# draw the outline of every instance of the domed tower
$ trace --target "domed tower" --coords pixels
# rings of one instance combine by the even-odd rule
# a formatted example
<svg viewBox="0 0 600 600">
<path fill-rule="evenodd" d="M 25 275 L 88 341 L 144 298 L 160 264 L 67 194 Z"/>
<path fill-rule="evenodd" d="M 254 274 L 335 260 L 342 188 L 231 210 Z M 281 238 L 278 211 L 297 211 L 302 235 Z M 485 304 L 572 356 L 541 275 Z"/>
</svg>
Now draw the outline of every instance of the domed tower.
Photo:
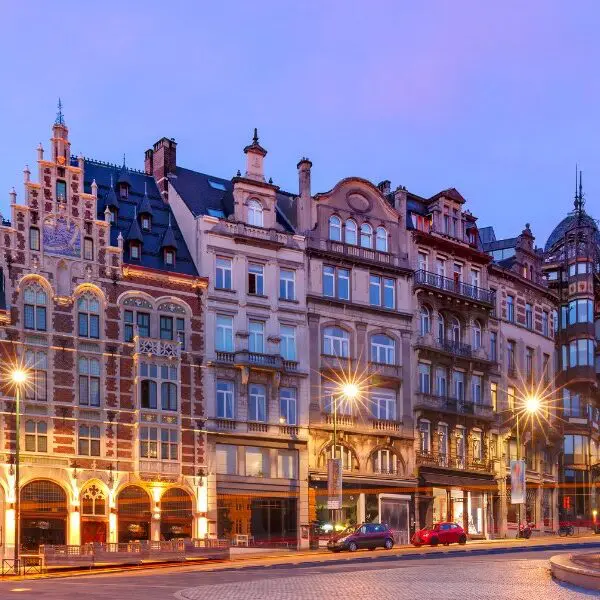
<svg viewBox="0 0 600 600">
<path fill-rule="evenodd" d="M 595 299 L 600 296 L 600 233 L 596 221 L 585 212 L 580 171 L 575 193 L 574 210 L 558 224 L 549 237 L 545 247 L 544 272 L 550 287 L 558 294 L 559 304 L 554 321 L 555 327 L 558 406 L 563 416 L 563 450 L 559 458 L 559 509 L 562 520 L 591 520 L 599 504 L 592 482 L 598 461 L 598 442 L 600 398 L 598 392 L 596 368 L 596 323 L 599 319 Z"/>
</svg>

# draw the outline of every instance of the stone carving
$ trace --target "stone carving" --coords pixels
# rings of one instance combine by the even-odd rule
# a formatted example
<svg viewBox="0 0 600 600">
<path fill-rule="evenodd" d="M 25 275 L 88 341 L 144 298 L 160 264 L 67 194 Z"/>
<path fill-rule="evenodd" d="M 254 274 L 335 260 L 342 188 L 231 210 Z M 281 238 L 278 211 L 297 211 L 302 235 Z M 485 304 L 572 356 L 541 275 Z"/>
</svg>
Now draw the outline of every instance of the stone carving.
<svg viewBox="0 0 600 600">
<path fill-rule="evenodd" d="M 123 305 L 137 307 L 135 308 L 140 308 L 153 309 L 152 304 L 148 301 L 142 298 L 136 297 L 130 297 L 123 300 Z"/>
<path fill-rule="evenodd" d="M 164 340 L 158 340 L 146 338 L 136 338 L 136 353 L 164 357 L 175 358 L 179 358 L 180 354 L 180 344 L 177 342 L 171 342 Z"/>
<path fill-rule="evenodd" d="M 175 313 L 185 314 L 184 308 L 177 304 L 172 302 L 167 302 L 159 305 L 158 308 L 159 311 Z"/>
<path fill-rule="evenodd" d="M 45 219 L 43 227 L 43 236 L 44 252 L 47 254 L 79 258 L 81 254 L 81 233 L 73 221 L 69 223 L 65 217 L 61 216 L 57 218 L 49 217 Z"/>
</svg>

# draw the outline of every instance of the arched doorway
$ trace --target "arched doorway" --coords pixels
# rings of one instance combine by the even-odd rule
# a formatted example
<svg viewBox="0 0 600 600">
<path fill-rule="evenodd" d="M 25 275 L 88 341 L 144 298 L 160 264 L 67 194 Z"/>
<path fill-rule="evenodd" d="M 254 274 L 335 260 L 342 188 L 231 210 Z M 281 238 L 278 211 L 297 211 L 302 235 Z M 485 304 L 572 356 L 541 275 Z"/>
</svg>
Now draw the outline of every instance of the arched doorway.
<svg viewBox="0 0 600 600">
<path fill-rule="evenodd" d="M 168 540 L 175 538 L 191 538 L 193 529 L 193 508 L 192 497 L 184 490 L 180 488 L 171 488 L 166 491 L 161 498 L 161 539 Z"/>
<path fill-rule="evenodd" d="M 86 487 L 80 495 L 81 505 L 81 543 L 106 543 L 108 535 L 108 521 L 107 512 L 108 504 L 106 494 L 100 485 L 93 483 Z"/>
<path fill-rule="evenodd" d="M 144 489 L 138 486 L 128 486 L 119 493 L 117 500 L 118 522 L 118 541 L 121 543 L 137 540 L 150 540 L 151 509 L 150 498 Z"/>
<path fill-rule="evenodd" d="M 36 551 L 40 545 L 66 545 L 67 519 L 68 514 L 66 493 L 58 484 L 47 480 L 37 480 L 27 484 L 21 489 L 20 520 L 20 538 L 21 546 L 24 551 Z"/>
</svg>

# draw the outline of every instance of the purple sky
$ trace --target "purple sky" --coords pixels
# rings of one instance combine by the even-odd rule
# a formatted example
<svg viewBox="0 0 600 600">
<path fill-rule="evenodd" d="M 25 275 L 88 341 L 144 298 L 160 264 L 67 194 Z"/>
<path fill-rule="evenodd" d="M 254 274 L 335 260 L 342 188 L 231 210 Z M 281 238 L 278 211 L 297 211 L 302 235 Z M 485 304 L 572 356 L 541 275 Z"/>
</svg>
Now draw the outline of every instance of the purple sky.
<svg viewBox="0 0 600 600">
<path fill-rule="evenodd" d="M 163 135 L 178 140 L 178 164 L 228 178 L 243 166 L 242 148 L 250 140 L 253 126 L 259 127 L 260 141 L 269 151 L 266 174 L 286 190 L 297 191 L 296 162 L 304 154 L 313 160 L 313 191 L 327 191 L 341 178 L 357 174 L 376 183 L 386 178 L 426 197 L 446 187 L 458 187 L 481 226 L 493 224 L 499 237 L 515 236 L 529 220 L 540 245 L 572 205 L 575 162 L 583 168 L 588 212 L 596 216 L 600 184 L 597 171 L 600 130 L 600 46 L 597 33 L 600 20 L 600 6 L 596 0 L 506 0 L 494 3 L 477 0 L 360 2 L 342 1 L 168 2 L 64 2 L 41 9 L 38 3 L 5 3 L 2 9 L 0 119 L 4 142 L 0 147 L 0 209 L 8 215 L 8 191 L 14 184 L 21 199 L 23 164 L 34 165 L 39 140 L 47 148 L 58 95 L 62 97 L 74 153 L 119 163 L 126 152 L 128 165 L 142 169 L 144 150 Z"/>
</svg>

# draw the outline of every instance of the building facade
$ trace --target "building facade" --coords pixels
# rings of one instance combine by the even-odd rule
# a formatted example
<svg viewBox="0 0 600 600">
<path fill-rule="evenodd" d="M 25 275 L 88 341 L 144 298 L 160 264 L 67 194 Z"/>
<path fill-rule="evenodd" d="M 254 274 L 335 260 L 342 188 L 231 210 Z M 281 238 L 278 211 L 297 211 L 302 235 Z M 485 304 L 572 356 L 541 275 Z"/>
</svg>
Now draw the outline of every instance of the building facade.
<svg viewBox="0 0 600 600">
<path fill-rule="evenodd" d="M 246 169 L 230 180 L 210 176 L 177 166 L 174 141 L 162 139 L 146 155 L 146 170 L 158 180 L 164 171 L 168 181 L 165 191 L 193 256 L 198 272 L 209 279 L 206 315 L 207 332 L 205 384 L 210 519 L 215 525 L 214 533 L 220 537 L 249 540 L 258 544 L 308 544 L 307 450 L 308 442 L 309 369 L 307 348 L 309 343 L 306 314 L 305 237 L 295 233 L 292 197 L 264 177 L 264 161 L 267 151 L 261 147 L 256 132 L 252 143 L 245 148 Z"/>
<path fill-rule="evenodd" d="M 41 544 L 74 544 L 204 536 L 207 531 L 204 416 L 202 371 L 205 281 L 199 276 L 169 206 L 163 202 L 152 177 L 123 167 L 71 156 L 68 129 L 59 110 L 47 155 L 41 145 L 37 150 L 38 181 L 33 180 L 28 166 L 24 171 L 24 198 L 18 202 L 16 191 L 11 192 L 11 217 L 0 224 L 0 270 L 2 282 L 0 341 L 6 383 L 14 366 L 25 367 L 28 378 L 20 393 L 20 431 L 16 427 L 16 391 L 3 386 L 0 483 L 0 521 L 3 525 L 3 556 L 10 557 L 14 549 L 17 482 L 20 490 L 20 540 L 24 550 L 34 550 Z M 20 481 L 16 482 L 15 453 L 17 435 L 20 442 Z"/>
<path fill-rule="evenodd" d="M 489 284 L 495 295 L 495 304 L 490 323 L 490 354 L 498 359 L 499 375 L 491 380 L 492 403 L 496 416 L 490 447 L 499 491 L 493 497 L 493 533 L 500 537 L 513 536 L 520 520 L 534 523 L 535 530 L 555 532 L 558 528 L 558 459 L 562 448 L 558 410 L 556 404 L 556 384 L 554 368 L 554 341 L 556 296 L 549 288 L 542 272 L 543 253 L 535 247 L 532 233 L 528 224 L 518 237 L 496 241 L 492 228 L 487 228 L 484 246 L 494 260 L 488 271 Z M 522 508 L 511 502 L 510 462 L 518 458 L 526 460 L 526 502 Z M 538 398 L 540 402 L 539 412 L 531 416 L 525 409 L 527 398 Z"/>
<path fill-rule="evenodd" d="M 555 316 L 557 381 L 560 391 L 557 403 L 562 420 L 563 435 L 558 464 L 559 482 L 559 508 L 561 520 L 595 524 L 599 504 L 598 495 L 600 407 L 598 393 L 598 368 L 597 343 L 599 333 L 598 320 L 600 309 L 598 302 L 600 262 L 600 236 L 596 222 L 585 210 L 580 174 L 579 187 L 575 195 L 574 209 L 556 227 L 546 242 L 543 268 L 549 286 L 558 296 L 557 312 Z"/>
<path fill-rule="evenodd" d="M 342 180 L 326 193 L 311 194 L 311 162 L 303 158 L 298 165 L 299 195 L 297 202 L 297 227 L 307 238 L 307 305 L 309 330 L 310 386 L 309 493 L 312 517 L 322 524 L 335 520 L 343 525 L 380 520 L 387 522 L 397 531 L 398 542 L 408 543 L 413 518 L 415 488 L 411 391 L 407 379 L 411 359 L 410 342 L 410 273 L 406 244 L 406 231 L 399 212 L 386 196 L 386 181 L 378 187 L 363 179 L 353 177 Z M 342 508 L 334 514 L 327 508 L 328 459 L 335 456 L 342 461 Z M 346 382 L 356 382 L 361 390 L 357 398 L 344 398 L 339 391 Z"/>
</svg>

